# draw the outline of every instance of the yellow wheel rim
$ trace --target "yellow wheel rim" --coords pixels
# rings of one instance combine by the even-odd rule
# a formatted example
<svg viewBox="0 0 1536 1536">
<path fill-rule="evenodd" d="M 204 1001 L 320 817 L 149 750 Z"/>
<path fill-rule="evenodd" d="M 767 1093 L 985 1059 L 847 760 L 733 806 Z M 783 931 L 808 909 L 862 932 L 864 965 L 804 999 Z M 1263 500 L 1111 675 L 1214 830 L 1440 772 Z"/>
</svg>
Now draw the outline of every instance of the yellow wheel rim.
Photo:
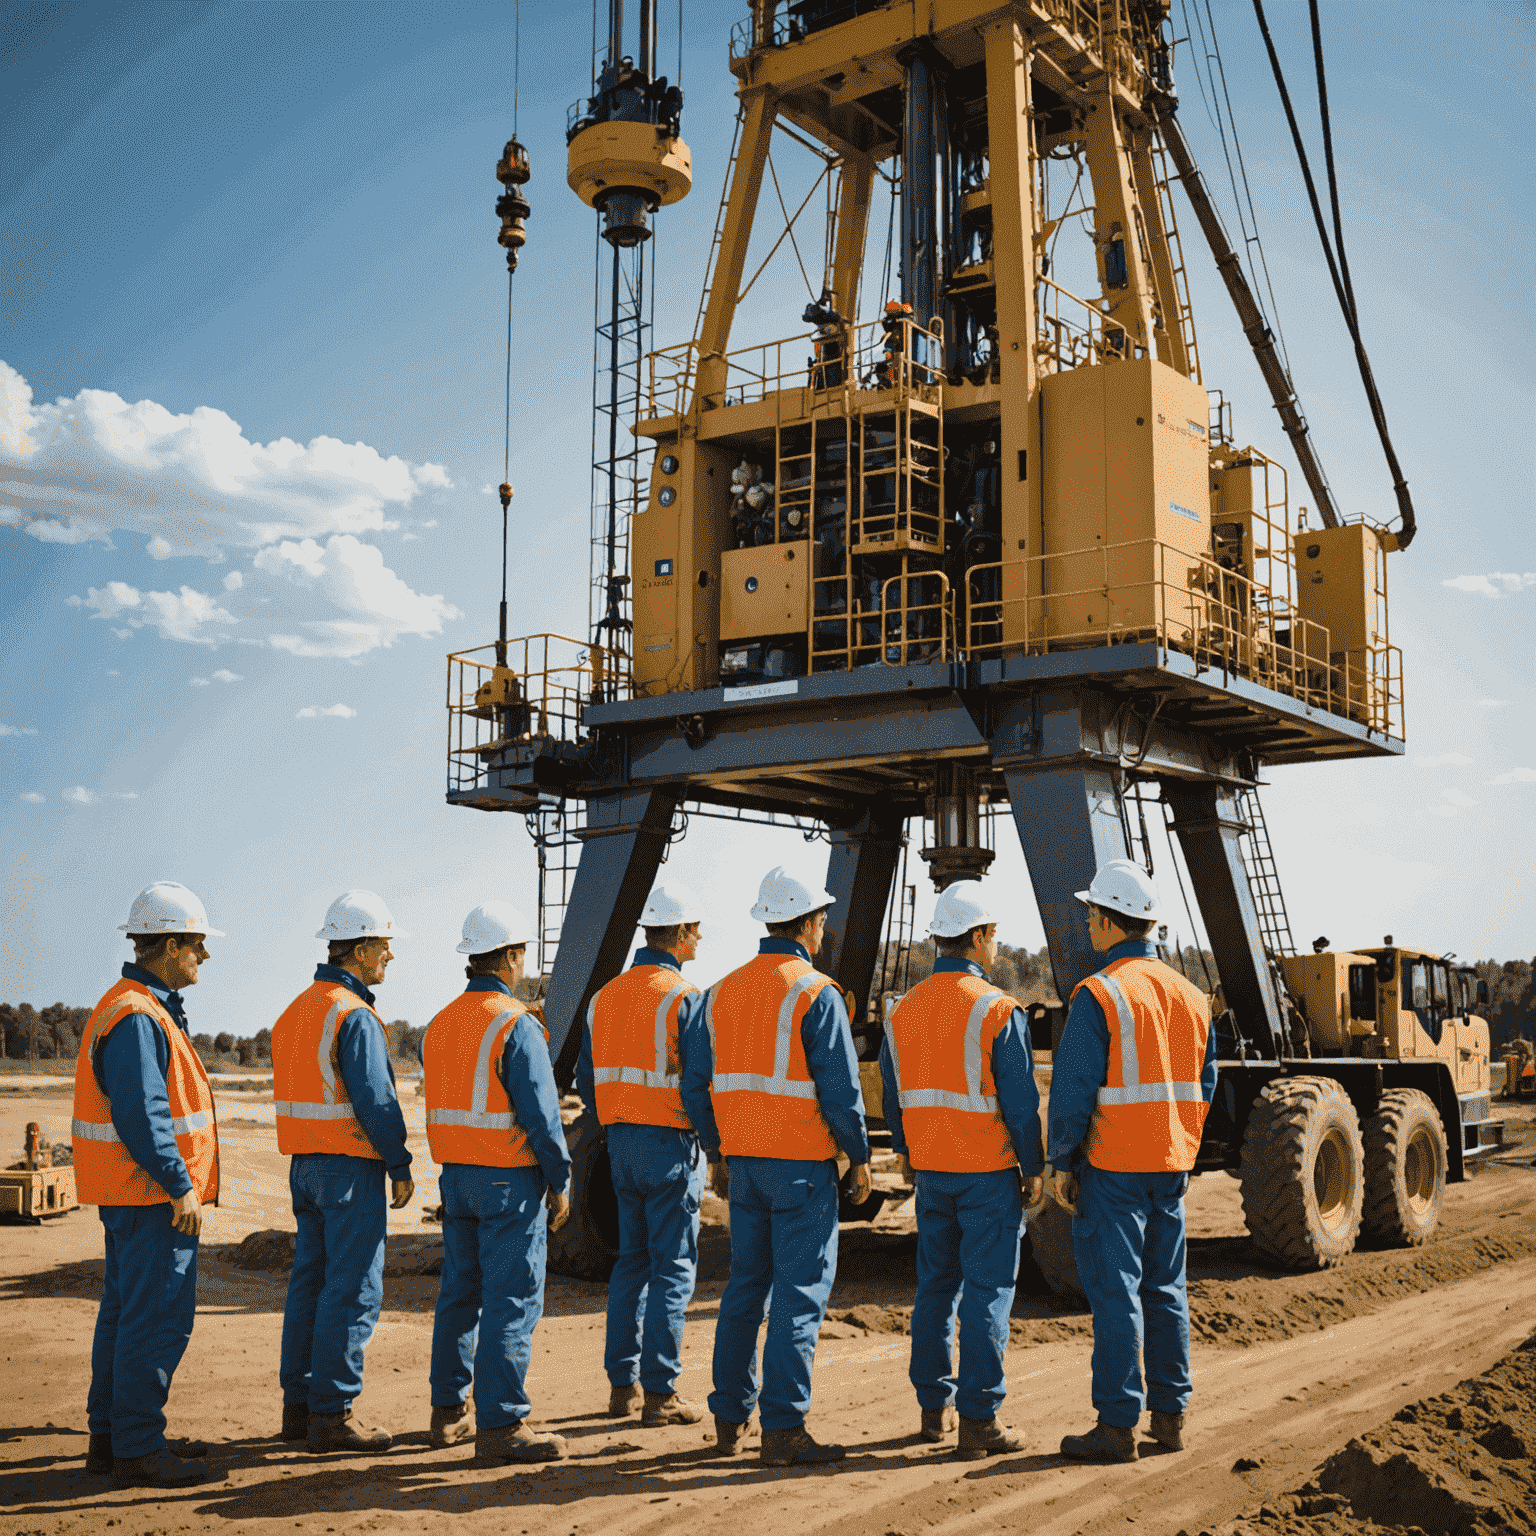
<svg viewBox="0 0 1536 1536">
<path fill-rule="evenodd" d="M 1405 1191 L 1410 1209 L 1419 1217 L 1432 1207 L 1437 1183 L 1438 1157 L 1434 1139 L 1426 1127 L 1420 1126 L 1412 1134 L 1404 1153 L 1403 1170 Z"/>
<path fill-rule="evenodd" d="M 1335 1231 L 1346 1224 L 1351 1212 L 1354 1192 L 1355 1174 L 1348 1142 L 1341 1129 L 1334 1127 L 1327 1132 L 1318 1146 L 1313 1172 L 1313 1185 L 1320 1221 L 1326 1230 Z"/>
</svg>

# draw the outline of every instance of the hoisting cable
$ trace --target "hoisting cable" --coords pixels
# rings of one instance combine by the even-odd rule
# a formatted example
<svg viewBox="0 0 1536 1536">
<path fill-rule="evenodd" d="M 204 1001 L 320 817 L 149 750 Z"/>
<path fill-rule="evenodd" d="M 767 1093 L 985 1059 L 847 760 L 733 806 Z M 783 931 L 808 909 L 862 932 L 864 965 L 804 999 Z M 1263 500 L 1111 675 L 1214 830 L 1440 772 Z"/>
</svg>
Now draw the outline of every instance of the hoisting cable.
<svg viewBox="0 0 1536 1536">
<path fill-rule="evenodd" d="M 507 389 L 505 434 L 502 441 L 500 497 L 501 501 L 501 606 L 496 633 L 496 665 L 503 668 L 507 663 L 507 521 L 512 505 L 512 280 L 517 274 L 516 250 L 510 250 L 511 259 L 507 264 Z M 517 0 L 512 13 L 512 144 L 517 143 L 518 82 L 522 71 L 523 37 L 523 0 Z M 513 184 L 509 181 L 505 189 L 510 192 Z M 509 153 L 507 164 L 510 171 L 511 158 Z"/>
<path fill-rule="evenodd" d="M 814 303 L 817 299 L 817 293 L 812 286 L 793 234 L 793 221 L 790 217 L 778 182 L 770 151 L 767 157 L 767 165 L 781 210 L 787 222 L 785 231 L 806 285 L 808 293 Z M 828 165 L 817 179 L 817 186 L 830 169 Z M 802 204 L 795 217 L 803 210 L 805 204 Z M 809 194 L 805 202 L 809 203 Z"/>
<path fill-rule="evenodd" d="M 1403 526 L 1395 537 L 1398 549 L 1407 548 L 1416 533 L 1416 521 L 1408 487 L 1391 441 L 1384 412 L 1361 336 L 1352 293 L 1341 273 L 1339 263 L 1344 254 L 1331 146 L 1331 131 L 1326 104 L 1326 87 L 1317 0 L 1309 0 L 1320 106 L 1327 157 L 1331 199 L 1339 241 L 1336 259 L 1281 65 L 1260 0 L 1252 1 L 1283 105 L 1334 288 L 1355 349 L 1359 371 L 1390 472 Z"/>
</svg>

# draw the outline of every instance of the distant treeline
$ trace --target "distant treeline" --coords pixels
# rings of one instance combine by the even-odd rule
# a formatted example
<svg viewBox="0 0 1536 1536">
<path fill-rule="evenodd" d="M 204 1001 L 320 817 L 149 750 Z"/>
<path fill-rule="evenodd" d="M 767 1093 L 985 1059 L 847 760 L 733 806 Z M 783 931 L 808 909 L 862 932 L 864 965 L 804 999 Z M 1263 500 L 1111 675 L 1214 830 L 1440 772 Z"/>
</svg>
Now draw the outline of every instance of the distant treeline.
<svg viewBox="0 0 1536 1536">
<path fill-rule="evenodd" d="M 75 1056 L 91 1010 L 56 1002 L 40 1010 L 25 1004 L 0 1004 L 0 1044 L 5 1058 L 13 1060 L 70 1059 Z M 1489 1001 L 1477 1010 L 1489 1025 L 1494 1057 L 1502 1044 L 1520 1036 L 1536 1038 L 1536 961 L 1475 961 L 1476 975 L 1488 985 Z M 989 979 L 1023 1003 L 1057 1003 L 1047 949 L 1031 950 L 1002 945 Z M 265 1028 L 252 1037 L 238 1038 L 226 1033 L 192 1035 L 192 1041 L 204 1063 L 213 1070 L 270 1068 L 272 1030 Z M 904 956 L 889 944 L 873 978 L 871 1018 L 878 1017 L 878 994 L 904 991 L 930 974 L 937 953 L 931 939 L 913 942 Z M 386 1025 L 391 1055 L 405 1070 L 417 1070 L 424 1027 L 397 1019 Z M 1218 977 L 1212 954 L 1190 947 L 1169 957 L 1202 991 L 1211 992 Z M 538 983 L 530 979 L 519 988 L 520 996 L 533 997 Z"/>
</svg>

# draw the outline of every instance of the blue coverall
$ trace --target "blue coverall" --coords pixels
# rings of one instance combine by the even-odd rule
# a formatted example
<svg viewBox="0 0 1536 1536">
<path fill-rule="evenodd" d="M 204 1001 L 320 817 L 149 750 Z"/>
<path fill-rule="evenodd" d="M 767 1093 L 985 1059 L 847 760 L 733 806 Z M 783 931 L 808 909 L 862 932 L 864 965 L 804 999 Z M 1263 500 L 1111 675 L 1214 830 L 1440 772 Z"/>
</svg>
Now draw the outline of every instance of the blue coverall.
<svg viewBox="0 0 1536 1536">
<path fill-rule="evenodd" d="M 604 1366 L 611 1385 L 624 1388 L 638 1380 L 645 1391 L 663 1395 L 674 1393 L 681 1369 L 685 1314 L 696 1284 L 701 1203 L 707 1168 L 696 1133 L 666 1126 L 620 1123 L 607 1127 L 606 1138 L 619 1218 L 619 1255 L 609 1281 Z M 680 1068 L 704 1031 L 702 992 L 683 997 L 679 1006 L 678 1051 Z M 583 1030 L 575 1080 L 587 1115 L 597 1118 L 590 1029 Z M 640 946 L 632 966 L 659 966 L 680 972 L 679 962 L 667 951 Z"/>
<path fill-rule="evenodd" d="M 285 1404 L 307 1404 L 313 1415 L 343 1414 L 361 1389 L 364 1351 L 377 1323 L 381 1303 L 386 1226 L 385 1176 L 397 1181 L 410 1179 L 411 1157 L 384 1034 L 372 1014 L 360 1008 L 346 1015 L 335 1032 L 339 1069 L 358 1122 L 379 1159 L 327 1153 L 298 1154 L 290 1160 L 290 1189 L 297 1226 L 296 1253 L 286 1298 L 280 1357 L 280 1380 Z M 321 963 L 314 980 L 347 987 L 372 1008 L 375 996 L 361 981 L 343 968 Z"/>
<path fill-rule="evenodd" d="M 709 1410 L 732 1423 L 747 1423 L 759 1398 L 756 1342 L 772 1290 L 775 1294 L 764 1349 L 761 1400 L 763 1429 L 776 1432 L 801 1427 L 809 1408 L 815 1347 L 835 1276 L 838 1232 L 838 1198 L 836 1161 L 730 1156 L 731 1274 L 719 1306 Z M 814 998 L 801 1024 L 801 1038 L 820 1109 L 837 1143 L 853 1164 L 867 1163 L 869 1154 L 859 1073 L 846 1007 L 837 986 L 826 986 Z M 684 1105 L 712 1162 L 719 1154 L 719 1136 L 709 1092 L 713 1071 L 713 1048 L 706 1029 L 699 1048 L 690 1052 L 682 1079 Z M 770 937 L 761 940 L 759 953 L 811 957 L 794 941 Z"/>
<path fill-rule="evenodd" d="M 1112 1427 L 1135 1428 L 1144 1406 L 1156 1412 L 1182 1414 L 1190 1398 L 1189 1325 L 1185 1270 L 1185 1218 L 1183 1201 L 1190 1177 L 1186 1172 L 1129 1172 L 1099 1169 L 1087 1162 L 1082 1145 L 1107 1075 L 1109 1035 L 1105 1014 L 1087 987 L 1078 989 L 1054 1060 L 1048 1118 L 1047 1158 L 1054 1168 L 1079 1174 L 1078 1213 L 1071 1225 L 1077 1271 L 1093 1313 L 1092 1396 L 1099 1417 Z M 1132 957 L 1157 958 L 1154 944 L 1133 938 L 1117 944 L 1103 956 L 1103 964 Z M 1217 1075 L 1214 1026 L 1209 1032 L 1201 1082 L 1203 1101 L 1213 1101 Z M 1146 1392 L 1142 1380 L 1143 1333 L 1145 1345 Z"/>
<path fill-rule="evenodd" d="M 198 1236 L 174 1231 L 171 1203 L 158 1205 L 99 1206 L 105 1241 L 105 1279 L 92 1348 L 92 1379 L 86 1403 L 90 1434 L 111 1434 L 114 1457 L 136 1459 L 166 1446 L 164 1406 L 174 1374 L 191 1337 L 195 1315 Z M 175 1200 L 193 1188 L 172 1129 L 166 1077 L 170 1049 L 160 1024 L 144 1013 L 131 1013 L 120 1020 L 92 1052 L 92 1071 L 110 1102 L 113 1128 L 135 1162 Z M 131 962 L 123 964 L 122 976 L 148 987 L 185 1034 L 187 1027 L 182 997 L 148 971 Z"/>
<path fill-rule="evenodd" d="M 1000 1111 L 1018 1159 L 1018 1168 L 979 1172 L 915 1171 L 918 1236 L 910 1377 L 922 1410 L 941 1410 L 953 1403 L 967 1419 L 994 1419 L 1007 1393 L 1004 1361 L 1025 1221 L 1020 1176 L 1038 1176 L 1043 1170 L 1038 1091 L 1035 1083 L 1029 1029 L 1022 1011 L 1016 1008 L 994 1038 L 991 1057 Z M 907 1154 L 895 1072 L 887 1039 L 880 1055 L 885 1120 L 896 1152 Z M 934 974 L 960 972 L 988 979 L 981 966 L 963 958 L 938 958 Z M 953 1364 L 957 1313 L 960 1321 L 960 1357 L 958 1379 Z"/>
<path fill-rule="evenodd" d="M 537 1165 L 507 1168 L 461 1163 L 443 1164 L 439 1182 L 444 1206 L 444 1260 L 434 1322 L 430 1370 L 432 1407 L 451 1408 L 463 1404 L 473 1383 L 477 1425 L 485 1429 L 518 1425 L 531 1411 L 526 1385 L 533 1332 L 542 1314 L 547 1248 L 546 1189 L 564 1193 L 570 1181 L 570 1161 L 560 1117 L 559 1098 L 547 1045 L 534 1017 L 524 1014 L 512 1026 L 495 1071 L 507 1090 L 517 1126 L 525 1132 Z M 465 991 L 514 994 L 498 977 L 471 978 Z"/>
</svg>

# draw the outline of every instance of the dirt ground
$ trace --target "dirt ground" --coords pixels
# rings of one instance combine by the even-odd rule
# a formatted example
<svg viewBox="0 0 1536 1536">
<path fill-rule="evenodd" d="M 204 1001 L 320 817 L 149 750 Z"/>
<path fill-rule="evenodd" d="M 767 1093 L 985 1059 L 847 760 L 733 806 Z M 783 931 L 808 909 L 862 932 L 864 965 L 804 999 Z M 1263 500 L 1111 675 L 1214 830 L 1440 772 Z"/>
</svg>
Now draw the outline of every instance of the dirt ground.
<svg viewBox="0 0 1536 1536">
<path fill-rule="evenodd" d="M 100 1225 L 89 1209 L 42 1226 L 0 1226 L 5 1401 L 0 1406 L 0 1533 L 243 1531 L 504 1531 L 520 1536 L 786 1530 L 893 1536 L 1024 1530 L 1042 1536 L 1111 1532 L 1336 1533 L 1393 1525 L 1472 1533 L 1536 1529 L 1506 1513 L 1530 1508 L 1536 1349 L 1521 1349 L 1536 1327 L 1536 1111 L 1503 1105 L 1512 1144 L 1501 1159 L 1449 1191 L 1438 1236 L 1419 1252 L 1358 1252 L 1336 1272 L 1294 1277 L 1266 1268 L 1244 1238 L 1236 1181 L 1221 1174 L 1194 1180 L 1188 1202 L 1195 1395 L 1183 1454 L 1147 1454 L 1136 1465 L 1084 1469 L 1054 1454 L 1060 1434 L 1089 1426 L 1090 1318 L 1022 1292 L 1015 1313 L 1004 1420 L 1027 1439 L 1024 1454 L 964 1465 L 915 1437 L 917 1410 L 906 1374 L 914 1240 L 911 1201 L 892 1198 L 874 1226 L 844 1226 L 839 1274 L 817 1358 L 812 1429 L 851 1448 L 840 1468 L 778 1469 L 712 1456 L 706 1426 L 649 1431 L 603 1418 L 603 1287 L 552 1275 L 531 1378 L 536 1420 L 567 1437 L 570 1459 L 538 1469 L 472 1471 L 469 1450 L 429 1451 L 427 1365 L 441 1239 L 422 1215 L 438 1200 L 419 1098 L 404 1101 L 421 1177 L 411 1208 L 391 1215 L 384 1314 L 370 1348 L 358 1417 L 397 1436 L 381 1458 L 314 1458 L 275 1439 L 280 1413 L 276 1368 L 291 1214 L 269 1096 L 219 1094 L 225 1196 L 204 1227 L 197 1328 L 170 1395 L 170 1432 L 210 1438 L 215 1481 L 180 1495 L 121 1491 L 83 1471 L 88 1352 L 102 1270 Z M 685 1348 L 684 1395 L 703 1399 L 729 1244 L 720 1206 L 712 1201 Z M 20 1147 L 25 1121 L 38 1119 L 50 1140 L 66 1138 L 70 1097 L 65 1085 L 0 1087 L 0 1148 Z"/>
</svg>

